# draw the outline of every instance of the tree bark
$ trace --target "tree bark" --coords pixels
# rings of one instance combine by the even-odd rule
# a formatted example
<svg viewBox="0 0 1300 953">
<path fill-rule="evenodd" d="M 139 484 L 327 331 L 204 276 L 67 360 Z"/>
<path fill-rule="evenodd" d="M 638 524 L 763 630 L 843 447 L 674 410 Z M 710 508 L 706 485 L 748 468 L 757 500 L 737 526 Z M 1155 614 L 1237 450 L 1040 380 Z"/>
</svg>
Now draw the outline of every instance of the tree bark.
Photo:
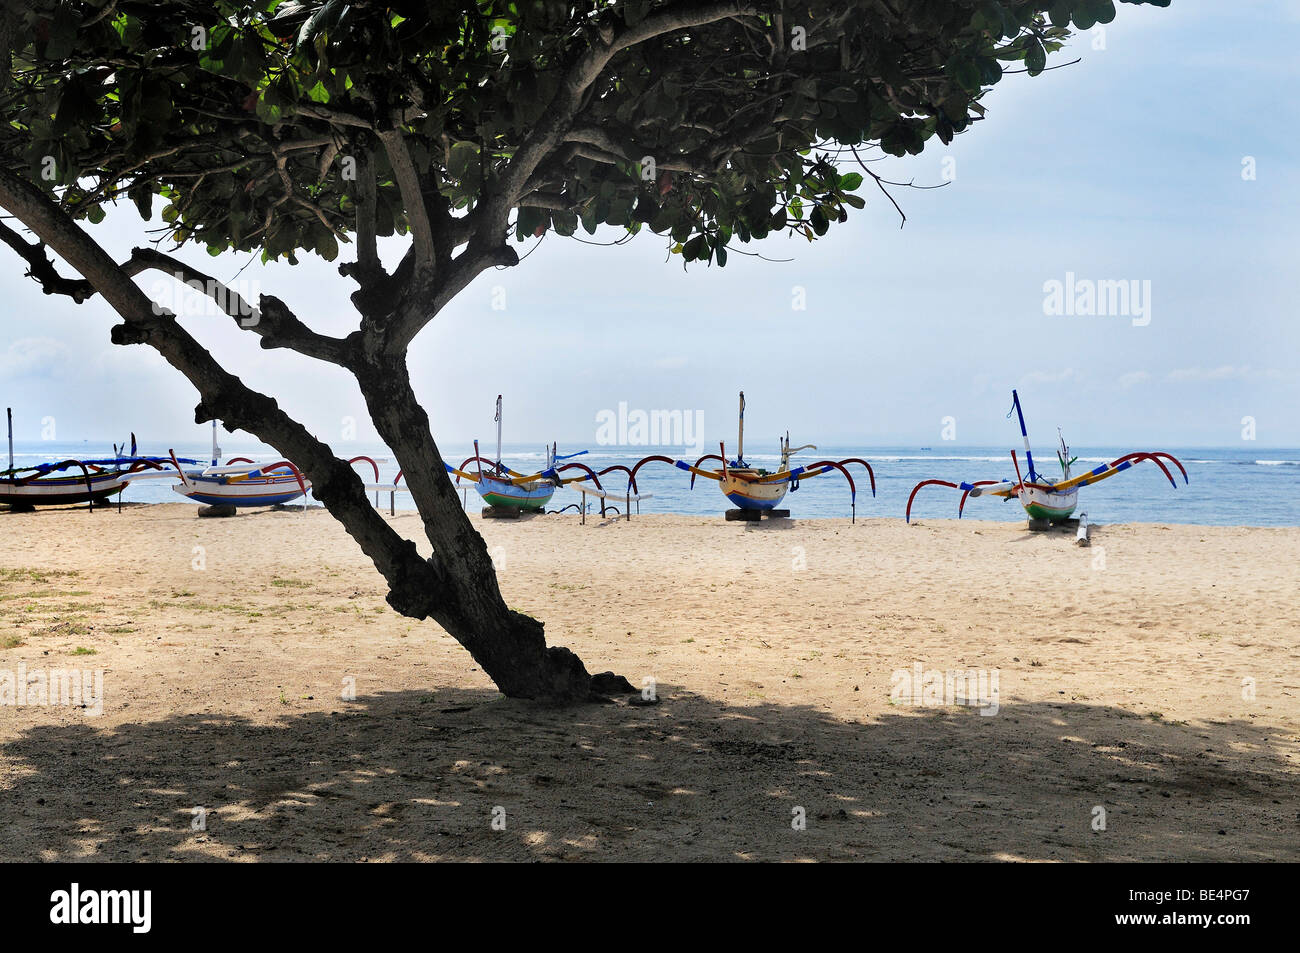
<svg viewBox="0 0 1300 953">
<path fill-rule="evenodd" d="M 508 608 L 500 592 L 495 568 L 484 540 L 471 523 L 446 473 L 444 462 L 432 436 L 427 414 L 415 397 L 404 356 L 353 367 L 371 418 L 382 440 L 393 451 L 421 517 L 426 536 L 431 542 L 441 585 L 434 598 L 418 585 L 390 591 L 389 603 L 405 615 L 430 615 L 464 646 L 499 688 L 508 696 L 566 701 L 583 700 L 590 694 L 590 677 L 581 660 L 567 648 L 546 646 L 542 622 Z"/>
<path fill-rule="evenodd" d="M 542 622 L 509 609 L 502 599 L 485 543 L 470 523 L 448 479 L 424 413 L 411 388 L 403 351 L 394 357 L 379 349 L 370 356 L 354 337 L 340 360 L 356 375 L 381 437 L 390 445 L 404 471 L 435 553 L 429 561 L 420 558 L 414 544 L 398 535 L 369 504 L 362 481 L 352 469 L 267 396 L 251 389 L 223 368 L 167 311 L 158 308 L 96 241 L 34 186 L 0 169 L 0 206 L 12 213 L 87 281 L 124 320 L 111 331 L 114 344 L 149 344 L 196 387 L 202 399 L 195 412 L 198 423 L 220 418 L 230 429 L 245 429 L 296 463 L 312 483 L 314 493 L 363 549 L 390 585 L 388 601 L 395 610 L 410 617 L 434 619 L 465 647 L 507 696 L 566 703 L 588 699 L 592 681 L 580 659 L 565 647 L 546 647 Z"/>
</svg>

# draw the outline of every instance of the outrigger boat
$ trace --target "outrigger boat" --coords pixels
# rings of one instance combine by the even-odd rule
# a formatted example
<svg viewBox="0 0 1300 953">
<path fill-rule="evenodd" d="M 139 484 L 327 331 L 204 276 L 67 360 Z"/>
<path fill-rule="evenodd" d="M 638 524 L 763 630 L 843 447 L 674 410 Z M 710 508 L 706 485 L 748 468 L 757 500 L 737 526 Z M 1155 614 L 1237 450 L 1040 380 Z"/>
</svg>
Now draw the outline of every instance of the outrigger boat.
<svg viewBox="0 0 1300 953">
<path fill-rule="evenodd" d="M 817 449 L 814 444 L 791 448 L 788 432 L 780 441 L 780 468 L 774 472 L 748 465 L 743 457 L 743 438 L 745 399 L 743 391 L 739 395 L 737 456 L 728 462 L 724 443 L 719 442 L 720 454 L 704 454 L 692 464 L 661 455 L 651 455 L 637 462 L 629 475 L 630 486 L 636 491 L 636 474 L 643 465 L 652 462 L 665 462 L 691 473 L 692 489 L 697 476 L 717 481 L 722 492 L 739 509 L 738 518 L 752 520 L 761 517 L 764 512 L 773 512 L 789 491 L 798 490 L 800 480 L 837 470 L 848 480 L 851 493 L 851 518 L 856 521 L 856 486 L 847 466 L 855 463 L 865 468 L 869 477 L 873 498 L 876 492 L 874 473 L 869 463 L 861 458 L 849 458 L 839 461 L 823 460 L 804 466 L 791 467 L 790 460 L 795 453 Z M 700 465 L 709 460 L 717 461 L 721 466 L 715 470 L 702 469 Z"/>
<path fill-rule="evenodd" d="M 210 467 L 199 469 L 181 467 L 182 462 L 173 453 L 171 458 L 181 482 L 172 486 L 173 491 L 196 502 L 212 505 L 229 505 L 237 507 L 265 507 L 285 504 L 306 495 L 311 485 L 293 463 L 285 460 L 260 465 L 245 457 L 230 458 L 224 466 L 219 465 L 220 448 L 217 442 L 217 425 L 214 419 L 212 427 L 212 454 Z"/>
<path fill-rule="evenodd" d="M 1185 468 L 1173 455 L 1162 451 L 1141 451 L 1129 453 L 1078 476 L 1072 476 L 1071 467 L 1076 462 L 1058 429 L 1060 443 L 1057 456 L 1062 472 L 1061 480 L 1053 481 L 1036 470 L 1018 393 L 1013 389 L 1013 406 L 1007 417 L 1016 414 L 1021 429 L 1028 475 L 1022 475 L 1016 452 L 1012 449 L 1011 454 L 1016 480 L 989 480 L 955 483 L 939 479 L 923 480 L 914 487 L 909 497 L 906 510 L 906 519 L 910 524 L 910 512 L 917 493 L 925 486 L 938 485 L 963 491 L 957 512 L 960 519 L 968 497 L 995 496 L 1005 500 L 1018 499 L 1028 516 L 1032 529 L 1062 523 L 1071 518 L 1077 506 L 1079 489 L 1109 478 L 1145 460 L 1154 462 L 1173 486 L 1178 486 L 1164 460 L 1170 461 L 1181 472 L 1185 484 L 1189 481 Z"/>
<path fill-rule="evenodd" d="M 497 395 L 495 419 L 497 426 L 497 451 L 495 461 L 485 463 L 480 453 L 478 440 L 474 441 L 475 454 L 464 461 L 459 468 L 444 464 L 448 472 L 455 477 L 457 484 L 463 478 L 473 483 L 483 502 L 494 510 L 524 512 L 541 512 L 551 500 L 557 488 L 567 484 L 591 480 L 598 490 L 601 486 L 597 473 L 580 463 L 559 464 L 563 461 L 587 454 L 586 450 L 560 456 L 554 443 L 546 449 L 547 459 L 545 468 L 538 472 L 526 475 L 507 467 L 502 461 L 502 395 Z M 567 478 L 560 475 L 568 469 L 581 469 L 586 475 Z M 475 464 L 477 469 L 470 471 L 470 464 Z"/>
<path fill-rule="evenodd" d="M 7 409 L 9 468 L 0 472 L 0 503 L 15 509 L 29 509 L 38 506 L 54 506 L 88 504 L 91 508 L 123 490 L 132 480 L 142 479 L 152 471 L 162 471 L 172 461 L 168 457 L 137 456 L 135 435 L 131 437 L 130 453 L 114 445 L 114 455 L 110 458 L 86 460 L 70 459 L 24 467 L 14 467 L 12 409 Z"/>
</svg>

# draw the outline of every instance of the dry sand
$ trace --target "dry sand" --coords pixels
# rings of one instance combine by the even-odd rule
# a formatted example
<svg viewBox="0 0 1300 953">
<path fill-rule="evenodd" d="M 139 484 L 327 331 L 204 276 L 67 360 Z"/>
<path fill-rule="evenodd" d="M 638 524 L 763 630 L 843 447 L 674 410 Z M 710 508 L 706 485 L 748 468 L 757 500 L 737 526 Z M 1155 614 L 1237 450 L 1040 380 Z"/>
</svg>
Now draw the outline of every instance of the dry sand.
<svg viewBox="0 0 1300 953">
<path fill-rule="evenodd" d="M 509 604 L 545 620 L 550 642 L 571 646 L 590 667 L 655 681 L 660 704 L 549 709 L 502 698 L 461 648 L 435 625 L 399 617 L 384 604 L 382 580 L 325 512 L 253 512 L 226 520 L 199 520 L 185 503 L 89 513 L 81 509 L 0 515 L 0 672 L 66 667 L 104 670 L 103 714 L 66 707 L 0 707 L 0 859 L 295 860 L 507 859 L 1296 860 L 1300 855 L 1299 530 L 1146 525 L 1095 527 L 1092 548 L 1076 548 L 1072 535 L 1028 534 L 1022 526 L 971 521 L 829 520 L 739 525 L 716 518 L 653 516 L 581 526 L 572 514 L 508 522 L 475 521 L 493 549 Z M 962 704 L 914 706 L 890 698 L 895 671 L 997 670 L 1000 709 L 990 717 Z M 392 524 L 416 539 L 417 517 L 399 513 Z M 195 830 L 194 808 L 207 810 L 206 830 Z M 356 701 L 340 698 L 347 679 L 355 679 Z"/>
</svg>

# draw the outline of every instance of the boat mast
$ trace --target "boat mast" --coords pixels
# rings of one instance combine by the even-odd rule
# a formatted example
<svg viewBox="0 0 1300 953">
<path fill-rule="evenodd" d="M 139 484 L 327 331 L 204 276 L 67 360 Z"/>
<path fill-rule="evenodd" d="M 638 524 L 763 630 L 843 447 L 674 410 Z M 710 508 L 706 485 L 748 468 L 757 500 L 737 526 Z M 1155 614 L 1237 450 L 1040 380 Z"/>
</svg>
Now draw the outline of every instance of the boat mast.
<svg viewBox="0 0 1300 953">
<path fill-rule="evenodd" d="M 218 445 L 217 434 L 217 419 L 212 420 L 212 460 L 211 465 L 214 467 L 218 466 L 221 450 Z"/>
<path fill-rule="evenodd" d="M 1017 392 L 1013 388 L 1013 408 L 1017 416 L 1022 434 L 1030 481 L 1037 482 L 1039 478 L 1035 470 L 1026 427 Z"/>
<path fill-rule="evenodd" d="M 1064 439 L 1061 429 L 1058 426 L 1058 436 L 1060 444 L 1060 449 L 1058 453 L 1062 468 L 1064 480 L 1069 480 L 1071 476 L 1071 468 L 1070 450 Z"/>
<path fill-rule="evenodd" d="M 8 439 L 8 450 L 9 468 L 12 472 L 14 464 L 13 443 L 12 420 L 12 409 L 7 407 Z"/>
<path fill-rule="evenodd" d="M 496 405 L 495 421 L 497 425 L 497 451 L 495 460 L 498 470 L 500 468 L 502 456 L 502 396 L 498 394 Z"/>
<path fill-rule="evenodd" d="M 744 394 L 742 390 L 739 395 L 739 414 L 738 427 L 737 458 L 736 462 L 738 466 L 744 466 L 743 455 L 743 429 L 745 402 Z"/>
</svg>

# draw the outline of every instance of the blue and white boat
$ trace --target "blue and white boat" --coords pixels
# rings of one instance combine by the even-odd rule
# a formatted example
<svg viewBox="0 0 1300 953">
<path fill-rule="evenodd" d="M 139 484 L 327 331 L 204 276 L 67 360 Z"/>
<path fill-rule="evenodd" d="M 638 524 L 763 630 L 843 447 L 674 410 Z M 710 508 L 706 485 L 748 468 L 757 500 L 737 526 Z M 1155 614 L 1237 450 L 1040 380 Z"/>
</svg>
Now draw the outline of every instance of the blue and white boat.
<svg viewBox="0 0 1300 953">
<path fill-rule="evenodd" d="M 291 462 L 282 460 L 262 466 L 247 458 L 232 458 L 223 466 L 219 464 L 220 449 L 217 444 L 216 425 L 214 420 L 212 464 L 202 469 L 186 468 L 173 456 L 176 472 L 182 481 L 172 486 L 173 491 L 196 502 L 212 505 L 229 505 L 237 507 L 265 507 L 286 504 L 306 495 L 311 484 Z"/>
</svg>

